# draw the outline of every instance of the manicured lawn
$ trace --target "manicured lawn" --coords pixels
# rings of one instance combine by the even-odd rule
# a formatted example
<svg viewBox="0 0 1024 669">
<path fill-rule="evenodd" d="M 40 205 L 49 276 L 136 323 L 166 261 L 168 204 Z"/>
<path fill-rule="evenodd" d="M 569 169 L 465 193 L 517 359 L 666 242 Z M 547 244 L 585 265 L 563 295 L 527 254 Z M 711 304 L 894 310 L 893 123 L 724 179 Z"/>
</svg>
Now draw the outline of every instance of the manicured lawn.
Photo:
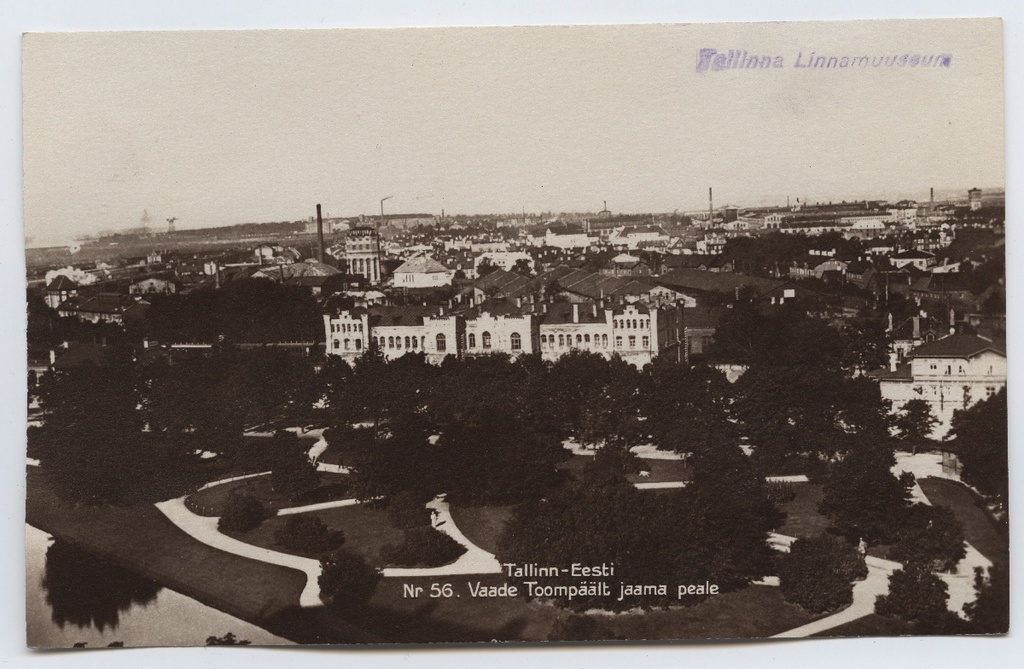
<svg viewBox="0 0 1024 669">
<path fill-rule="evenodd" d="M 345 541 L 341 548 L 362 556 L 372 565 L 383 566 L 379 556 L 380 547 L 390 543 L 401 543 L 404 537 L 402 530 L 392 527 L 388 521 L 386 512 L 363 505 L 357 505 L 310 512 L 306 515 L 318 517 L 331 531 L 340 530 L 344 533 Z M 277 551 L 316 558 L 320 555 L 288 550 L 277 544 L 275 534 L 277 530 L 283 528 L 290 516 L 275 516 L 263 522 L 258 528 L 246 533 L 231 535 L 242 541 Z"/>
<path fill-rule="evenodd" d="M 638 474 L 627 475 L 628 480 L 633 483 L 648 482 L 688 481 L 691 477 L 691 473 L 685 462 L 681 460 L 653 459 L 643 459 L 642 463 L 643 471 L 649 471 L 649 477 L 642 477 Z"/>
<path fill-rule="evenodd" d="M 998 563 L 1005 563 L 1008 559 L 1008 547 L 1003 535 L 999 532 L 986 512 L 980 507 L 972 490 L 960 483 L 946 479 L 928 477 L 917 480 L 931 504 L 950 508 L 963 527 L 966 540 L 987 558 Z"/>
<path fill-rule="evenodd" d="M 780 534 L 797 537 L 813 537 L 822 534 L 830 524 L 827 517 L 819 513 L 817 508 L 822 498 L 822 488 L 821 484 L 803 483 L 793 483 L 792 488 L 796 495 L 794 499 L 788 502 L 777 505 L 779 509 L 787 514 L 786 520 L 781 527 L 777 529 Z"/>
<path fill-rule="evenodd" d="M 482 549 L 492 553 L 496 552 L 499 539 L 514 510 L 514 506 L 501 506 L 461 507 L 451 506 L 450 511 L 457 527 L 471 542 Z"/>
<path fill-rule="evenodd" d="M 305 502 L 293 500 L 272 490 L 269 475 L 249 478 L 223 484 L 195 492 L 187 498 L 186 503 L 194 513 L 207 516 L 221 516 L 230 498 L 235 493 L 252 495 L 258 499 L 268 508 L 277 509 L 303 505 Z M 321 487 L 348 481 L 348 475 L 321 472 L 319 474 Z M 350 496 L 346 491 L 339 491 L 334 499 L 344 499 Z M 323 498 L 316 501 L 328 501 Z"/>
<path fill-rule="evenodd" d="M 627 475 L 628 480 L 634 483 L 651 482 L 686 481 L 691 477 L 690 471 L 683 460 L 641 459 L 643 470 L 650 473 L 650 477 L 641 477 L 637 474 Z M 589 464 L 593 462 L 595 456 L 574 455 L 570 458 L 556 466 L 577 478 Z"/>
<path fill-rule="evenodd" d="M 298 605 L 299 596 L 305 584 L 305 576 L 297 571 L 233 555 L 207 546 L 193 539 L 175 526 L 154 506 L 147 504 L 130 507 L 78 506 L 64 502 L 51 491 L 42 471 L 31 467 L 28 476 L 26 519 L 29 524 L 74 544 L 102 558 L 131 570 L 213 607 L 263 627 L 272 616 Z"/>
</svg>

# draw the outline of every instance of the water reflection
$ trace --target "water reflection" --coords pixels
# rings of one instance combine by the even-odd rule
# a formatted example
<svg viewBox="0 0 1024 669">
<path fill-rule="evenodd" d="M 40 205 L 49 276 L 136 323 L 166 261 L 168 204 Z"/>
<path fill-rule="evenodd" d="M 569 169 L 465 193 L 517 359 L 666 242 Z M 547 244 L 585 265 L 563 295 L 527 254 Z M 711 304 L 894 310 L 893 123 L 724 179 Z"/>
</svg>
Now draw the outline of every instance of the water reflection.
<svg viewBox="0 0 1024 669">
<path fill-rule="evenodd" d="M 108 628 L 117 630 L 121 613 L 126 612 L 136 605 L 144 606 L 155 601 L 161 586 L 132 572 L 98 558 L 64 541 L 56 540 L 46 551 L 44 576 L 42 580 L 46 601 L 50 605 L 52 621 L 62 628 L 69 623 L 81 629 L 92 627 L 101 632 Z"/>
<path fill-rule="evenodd" d="M 41 648 L 102 647 L 110 645 L 139 646 L 203 646 L 211 635 L 223 637 L 229 632 L 238 640 L 250 641 L 254 645 L 279 645 L 291 642 L 167 588 L 162 588 L 134 574 L 68 545 L 33 527 L 26 526 L 26 609 L 28 646 Z"/>
</svg>

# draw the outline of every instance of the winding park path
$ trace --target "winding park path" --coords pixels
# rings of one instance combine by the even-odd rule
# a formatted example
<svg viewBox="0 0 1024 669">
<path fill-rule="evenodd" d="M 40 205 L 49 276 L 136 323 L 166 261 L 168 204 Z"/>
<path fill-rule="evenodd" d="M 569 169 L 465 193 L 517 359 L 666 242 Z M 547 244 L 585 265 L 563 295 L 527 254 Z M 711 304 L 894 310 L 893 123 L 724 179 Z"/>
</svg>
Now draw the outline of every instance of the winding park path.
<svg viewBox="0 0 1024 669">
<path fill-rule="evenodd" d="M 217 527 L 219 518 L 198 515 L 187 509 L 184 496 L 156 504 L 157 508 L 178 527 L 195 539 L 211 547 L 243 557 L 300 571 L 306 575 L 306 584 L 300 596 L 300 605 L 304 607 L 321 606 L 319 582 L 321 571 L 319 561 L 255 546 L 222 534 Z M 439 495 L 425 506 L 431 510 L 432 526 L 464 547 L 465 553 L 451 564 L 430 568 L 384 568 L 381 575 L 388 578 L 429 577 L 502 573 L 501 566 L 495 556 L 472 543 L 456 525 L 444 495 Z M 868 576 L 854 585 L 852 603 L 849 607 L 813 622 L 777 634 L 772 638 L 800 638 L 822 633 L 874 613 L 875 598 L 888 592 L 890 575 L 903 566 L 899 563 L 867 555 Z M 975 599 L 974 572 L 976 566 L 988 570 L 993 563 L 965 541 L 967 554 L 952 574 L 938 574 L 949 587 L 949 610 L 962 615 L 963 605 Z M 277 515 L 289 515 L 360 504 L 358 499 L 346 499 L 278 510 Z M 920 458 L 903 458 L 894 470 L 910 470 L 919 475 L 932 473 L 934 466 Z M 771 532 L 768 538 L 769 545 L 776 550 L 788 552 L 796 538 Z M 635 483 L 638 489 L 678 488 L 687 485 L 682 481 Z M 314 463 L 327 447 L 321 431 L 318 441 L 310 451 L 310 458 Z M 204 485 L 202 489 L 270 473 L 262 472 L 215 481 Z M 915 501 L 931 504 L 918 485 L 913 492 Z M 806 477 L 767 477 L 768 480 L 805 481 Z"/>
<path fill-rule="evenodd" d="M 218 528 L 219 517 L 197 515 L 184 504 L 188 495 L 155 504 L 156 508 L 181 530 L 196 540 L 213 548 L 239 556 L 303 572 L 306 576 L 306 583 L 300 596 L 300 606 L 305 607 L 322 606 L 319 578 L 321 571 L 319 560 L 289 554 L 249 544 L 221 533 Z M 426 505 L 432 512 L 432 524 L 438 531 L 447 535 L 464 547 L 466 552 L 451 564 L 430 568 L 386 568 L 382 570 L 383 577 L 428 577 L 501 573 L 501 567 L 495 556 L 472 543 L 457 527 L 451 515 L 448 503 L 441 494 Z M 282 516 L 361 504 L 358 499 L 346 499 L 277 510 L 277 515 Z M 200 489 L 206 489 L 230 482 L 265 475 L 267 472 L 221 479 L 207 484 Z"/>
<path fill-rule="evenodd" d="M 439 531 L 446 534 L 465 548 L 466 552 L 453 563 L 433 568 L 385 568 L 382 575 L 389 577 L 444 576 L 478 574 L 492 574 L 501 573 L 501 566 L 494 555 L 473 544 L 457 527 L 450 513 L 449 505 L 444 499 L 444 495 L 440 495 L 426 505 L 433 513 L 433 526 Z"/>
</svg>

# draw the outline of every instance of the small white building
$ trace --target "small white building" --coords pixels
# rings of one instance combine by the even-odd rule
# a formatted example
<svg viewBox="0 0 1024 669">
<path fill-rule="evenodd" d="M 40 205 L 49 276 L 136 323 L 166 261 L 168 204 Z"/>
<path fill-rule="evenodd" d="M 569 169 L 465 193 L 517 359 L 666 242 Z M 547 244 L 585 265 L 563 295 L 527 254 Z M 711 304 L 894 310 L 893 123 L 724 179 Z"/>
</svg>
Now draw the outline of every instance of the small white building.
<svg viewBox="0 0 1024 669">
<path fill-rule="evenodd" d="M 934 266 L 937 262 L 936 256 L 929 252 L 917 250 L 906 250 L 890 257 L 890 261 L 895 268 L 899 269 L 911 265 L 920 270 L 925 271 L 930 267 Z"/>
<path fill-rule="evenodd" d="M 393 285 L 397 288 L 435 288 L 451 285 L 455 272 L 449 269 L 429 256 L 412 257 L 396 269 L 393 275 Z"/>
</svg>

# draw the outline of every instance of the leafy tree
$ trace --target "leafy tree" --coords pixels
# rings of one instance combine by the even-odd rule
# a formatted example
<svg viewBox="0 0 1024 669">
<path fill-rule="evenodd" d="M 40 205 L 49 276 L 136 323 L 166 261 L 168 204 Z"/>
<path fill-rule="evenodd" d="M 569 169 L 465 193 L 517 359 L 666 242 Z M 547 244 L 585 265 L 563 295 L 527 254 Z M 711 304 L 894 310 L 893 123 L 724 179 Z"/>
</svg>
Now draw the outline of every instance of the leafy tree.
<svg viewBox="0 0 1024 669">
<path fill-rule="evenodd" d="M 45 415 L 43 427 L 30 431 L 29 452 L 39 458 L 49 478 L 61 495 L 76 502 L 91 504 L 131 504 L 141 500 L 157 500 L 179 481 L 166 472 L 177 472 L 177 464 L 153 437 L 142 432 L 142 415 L 136 409 L 140 402 L 139 379 L 126 349 L 114 349 L 108 352 L 102 365 L 85 364 L 73 369 L 45 375 L 40 387 L 40 403 Z"/>
<path fill-rule="evenodd" d="M 641 412 L 646 419 L 641 428 L 658 448 L 679 452 L 688 452 L 735 440 L 735 429 L 728 419 L 727 402 L 731 389 L 723 374 L 716 369 L 706 366 L 689 366 L 659 358 L 644 370 L 641 386 Z"/>
<path fill-rule="evenodd" d="M 890 557 L 896 561 L 921 563 L 936 571 L 952 571 L 966 554 L 963 528 L 949 508 L 922 504 L 914 504 L 908 509 L 897 533 L 898 539 L 890 551 Z"/>
<path fill-rule="evenodd" d="M 905 473 L 898 478 L 890 472 L 896 461 L 892 452 L 882 446 L 865 446 L 847 454 L 843 459 L 833 465 L 824 486 L 824 495 L 818 510 L 830 517 L 839 532 L 854 542 L 862 538 L 870 544 L 889 542 L 895 538 L 901 520 L 910 500 L 910 489 L 914 483 L 913 474 Z"/>
<path fill-rule="evenodd" d="M 400 567 L 436 567 L 451 563 L 467 551 L 464 547 L 449 536 L 427 525 L 405 529 L 402 544 L 387 544 L 380 549 L 381 560 L 387 564 Z"/>
<path fill-rule="evenodd" d="M 248 494 L 234 494 L 230 497 L 223 514 L 218 521 L 218 529 L 223 532 L 245 533 L 256 528 L 272 514 L 254 497 Z"/>
<path fill-rule="evenodd" d="M 315 466 L 309 459 L 305 444 L 293 433 L 280 430 L 273 438 L 272 449 L 273 462 L 270 481 L 274 491 L 292 498 L 317 486 L 320 481 Z"/>
<path fill-rule="evenodd" d="M 476 268 L 477 277 L 482 278 L 491 273 L 501 268 L 496 265 L 494 265 L 490 259 L 485 257 L 481 259 Z"/>
<path fill-rule="evenodd" d="M 501 562 L 556 564 L 615 562 L 616 577 L 624 583 L 716 583 L 724 591 L 741 587 L 769 571 L 771 552 L 766 543 L 766 532 L 780 520 L 764 494 L 762 482 L 738 447 L 710 449 L 696 457 L 694 480 L 685 488 L 654 495 L 638 490 L 607 466 L 588 468 L 574 481 L 539 500 L 531 500 L 517 507 L 499 542 L 498 557 Z M 580 611 L 598 607 L 616 610 L 667 605 L 675 598 L 666 592 L 622 599 L 594 596 L 555 600 L 558 605 Z M 552 578 L 547 583 L 572 585 L 572 579 Z M 703 598 L 697 594 L 686 603 L 697 603 Z"/>
<path fill-rule="evenodd" d="M 824 534 L 818 537 L 799 539 L 792 544 L 790 553 L 782 558 L 779 573 L 781 591 L 786 600 L 798 604 L 806 610 L 817 613 L 835 610 L 852 603 L 853 581 L 866 577 L 868 572 L 865 562 L 852 545 L 841 538 Z"/>
<path fill-rule="evenodd" d="M 766 541 L 767 533 L 782 523 L 784 516 L 769 500 L 764 480 L 738 446 L 720 444 L 696 451 L 692 459 L 693 476 L 678 500 L 676 527 L 685 524 L 692 536 L 687 539 L 694 554 L 687 557 L 681 553 L 679 568 L 697 580 L 678 582 L 696 582 L 705 577 L 725 590 L 741 587 L 769 572 L 773 554 Z"/>
<path fill-rule="evenodd" d="M 360 608 L 368 602 L 382 576 L 381 572 L 367 563 L 362 557 L 342 550 L 333 554 L 320 558 L 321 574 L 318 581 L 321 591 L 321 599 L 327 604 L 344 608 Z"/>
<path fill-rule="evenodd" d="M 948 589 L 946 584 L 925 565 L 912 563 L 892 573 L 889 578 L 889 593 L 876 597 L 875 612 L 881 616 L 895 618 L 914 624 L 918 633 L 952 633 L 959 630 L 958 618 L 947 609 Z"/>
<path fill-rule="evenodd" d="M 511 272 L 528 277 L 532 275 L 530 262 L 523 258 L 517 260 L 513 266 Z"/>
<path fill-rule="evenodd" d="M 927 440 L 932 431 L 939 421 L 934 415 L 928 402 L 922 399 L 912 399 L 906 403 L 896 417 L 894 423 L 899 432 L 899 437 L 902 442 L 911 446 L 912 452 L 916 453 L 917 446 Z"/>
<path fill-rule="evenodd" d="M 955 412 L 952 427 L 963 468 L 962 474 L 963 480 L 985 494 L 993 496 L 1005 504 L 1008 493 L 1008 418 L 1006 389 L 1004 388 L 991 397 L 965 410 Z"/>
</svg>

